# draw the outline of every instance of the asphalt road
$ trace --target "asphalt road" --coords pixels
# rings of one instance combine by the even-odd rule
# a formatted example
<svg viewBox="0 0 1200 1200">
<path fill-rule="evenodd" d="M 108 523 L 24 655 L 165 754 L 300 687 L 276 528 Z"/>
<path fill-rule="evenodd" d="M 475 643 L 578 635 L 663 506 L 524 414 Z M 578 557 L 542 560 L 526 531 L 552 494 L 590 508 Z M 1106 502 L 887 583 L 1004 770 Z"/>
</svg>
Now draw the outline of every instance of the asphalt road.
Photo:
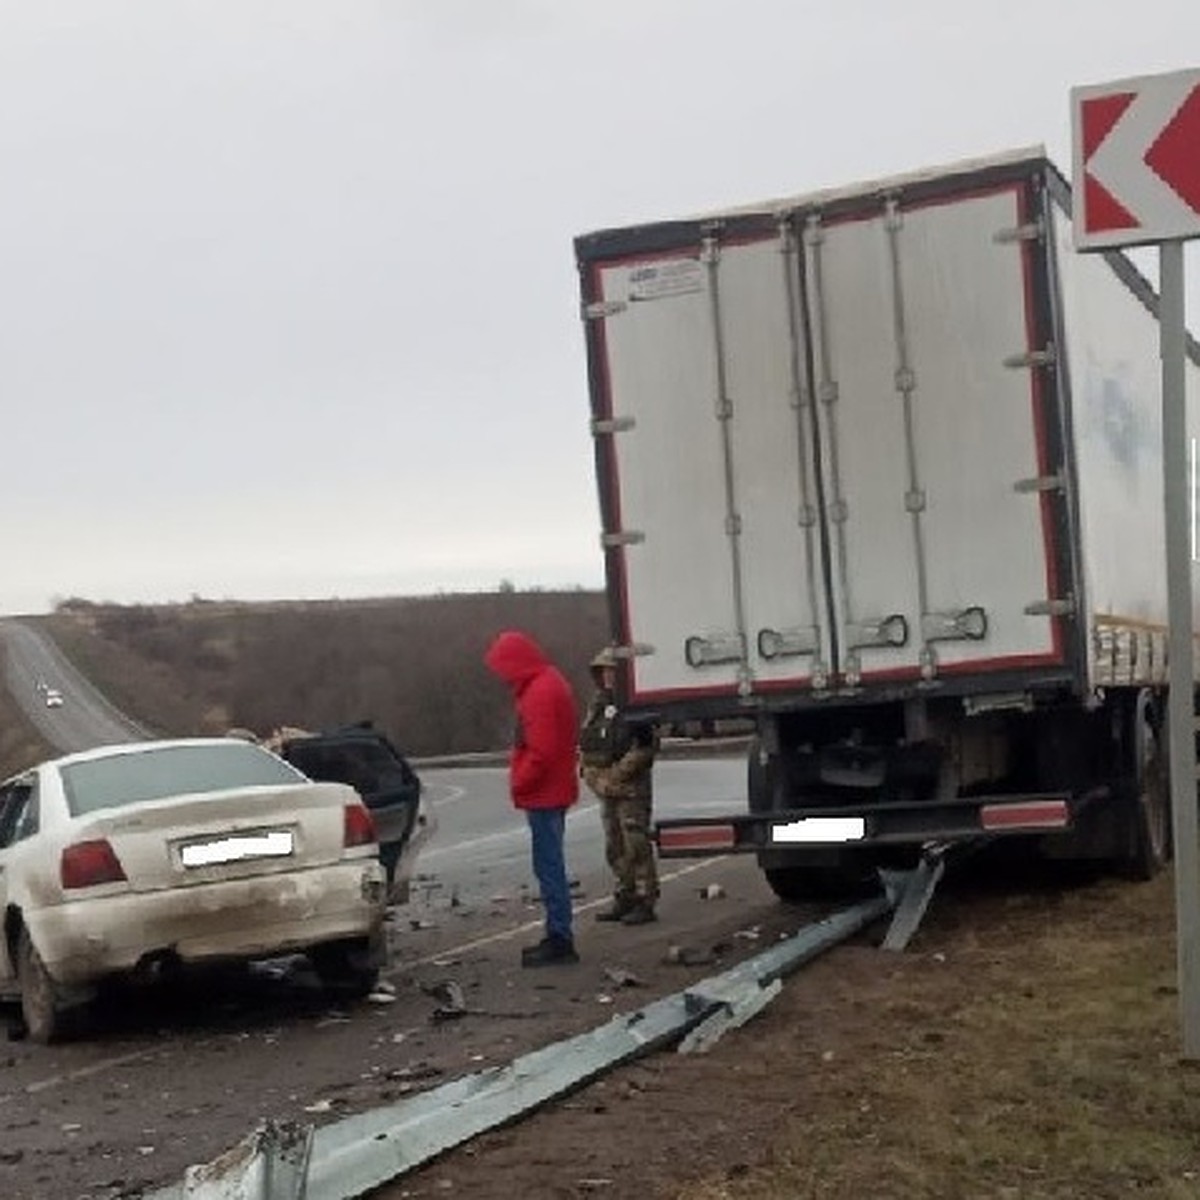
<svg viewBox="0 0 1200 1200">
<path fill-rule="evenodd" d="M 421 771 L 422 777 L 438 818 L 438 831 L 421 853 L 416 870 L 422 878 L 417 885 L 472 905 L 531 883 L 529 840 L 524 817 L 509 804 L 504 767 Z M 746 763 L 739 757 L 699 760 L 660 760 L 655 768 L 655 816 L 661 817 L 744 811 Z M 596 801 L 585 789 L 578 804 L 568 813 L 566 851 L 569 873 L 590 891 L 604 885 L 603 838 Z"/>
<path fill-rule="evenodd" d="M 645 986 L 621 1001 L 634 1007 L 680 986 L 683 968 L 664 965 L 667 944 L 679 939 L 743 955 L 756 948 L 734 936 L 743 927 L 772 929 L 782 914 L 748 858 L 664 863 L 660 923 L 634 930 L 595 925 L 591 916 L 607 899 L 610 885 L 595 800 L 586 795 L 568 817 L 567 848 L 583 963 L 551 978 L 519 969 L 519 946 L 540 936 L 541 913 L 529 864 L 529 842 L 524 820 L 509 804 L 503 767 L 423 768 L 421 773 L 438 818 L 438 830 L 419 858 L 412 902 L 391 912 L 389 981 L 396 990 L 394 1003 L 339 1006 L 321 991 L 302 964 L 196 978 L 117 996 L 99 1004 L 85 1040 L 43 1048 L 20 1040 L 0 1045 L 0 1195 L 7 1200 L 120 1200 L 180 1177 L 186 1165 L 212 1159 L 268 1117 L 318 1121 L 399 1099 L 416 1079 L 454 1077 L 604 1021 L 605 964 L 617 963 L 637 971 Z M 7 686 L 46 738 L 63 752 L 147 736 L 109 703 L 29 626 L 5 619 L 0 628 L 7 650 Z M 655 773 L 657 816 L 738 810 L 744 805 L 744 760 L 735 757 L 660 761 Z M 468 1023 L 440 1025 L 426 988 L 452 970 L 480 1013 Z M 717 905 L 700 901 L 696 884 L 721 881 L 727 898 Z M 65 705 L 47 710 L 37 681 L 61 690 Z M 697 967 L 690 974 L 699 979 L 712 967 Z"/>
<path fill-rule="evenodd" d="M 54 747 L 64 753 L 88 749 L 95 746 L 137 740 L 148 735 L 137 723 L 120 712 L 63 657 L 55 645 L 30 626 L 10 619 L 0 620 L 0 636 L 7 651 L 5 681 L 11 695 L 43 737 Z M 49 708 L 37 686 L 39 681 L 63 694 L 64 702 L 61 707 Z"/>
<path fill-rule="evenodd" d="M 393 1003 L 340 1006 L 320 991 L 302 966 L 182 980 L 179 985 L 128 993 L 98 1006 L 87 1039 L 46 1048 L 15 1040 L 0 1049 L 0 1195 L 7 1200 L 117 1200 L 180 1177 L 188 1164 L 210 1160 L 269 1117 L 315 1122 L 401 1099 L 409 1088 L 460 1075 L 604 1022 L 620 1004 L 634 1008 L 716 968 L 666 965 L 669 944 L 724 945 L 723 955 L 743 956 L 762 946 L 787 917 L 746 857 L 662 863 L 663 891 L 658 924 L 629 930 L 595 924 L 592 918 L 609 894 L 594 803 L 582 802 L 569 819 L 568 860 L 574 880 L 580 965 L 545 973 L 520 970 L 519 946 L 540 936 L 541 912 L 533 893 L 525 825 L 508 804 L 502 769 L 423 770 L 440 827 L 418 864 L 419 880 L 410 905 L 392 910 L 391 964 L 384 976 L 396 990 Z M 733 802 L 744 770 L 739 759 L 661 762 L 655 771 L 661 812 L 716 810 Z M 477 1015 L 460 1022 L 438 1022 L 428 988 L 449 974 L 457 978 Z M 605 970 L 616 964 L 636 972 L 643 985 L 608 1002 Z M 709 903 L 699 895 L 713 881 L 722 884 L 722 899 Z"/>
</svg>

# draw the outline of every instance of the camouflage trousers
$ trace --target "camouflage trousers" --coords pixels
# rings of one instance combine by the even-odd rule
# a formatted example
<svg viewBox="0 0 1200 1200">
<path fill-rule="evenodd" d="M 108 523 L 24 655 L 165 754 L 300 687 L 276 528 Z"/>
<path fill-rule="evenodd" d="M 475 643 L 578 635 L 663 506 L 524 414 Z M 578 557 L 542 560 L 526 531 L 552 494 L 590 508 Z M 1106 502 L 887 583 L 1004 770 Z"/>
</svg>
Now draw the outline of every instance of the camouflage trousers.
<svg viewBox="0 0 1200 1200">
<path fill-rule="evenodd" d="M 650 835 L 652 801 L 649 797 L 636 799 L 599 799 L 605 838 L 606 860 L 615 878 L 614 896 L 618 904 L 643 899 L 652 904 L 658 899 L 659 888 L 654 848 Z"/>
</svg>

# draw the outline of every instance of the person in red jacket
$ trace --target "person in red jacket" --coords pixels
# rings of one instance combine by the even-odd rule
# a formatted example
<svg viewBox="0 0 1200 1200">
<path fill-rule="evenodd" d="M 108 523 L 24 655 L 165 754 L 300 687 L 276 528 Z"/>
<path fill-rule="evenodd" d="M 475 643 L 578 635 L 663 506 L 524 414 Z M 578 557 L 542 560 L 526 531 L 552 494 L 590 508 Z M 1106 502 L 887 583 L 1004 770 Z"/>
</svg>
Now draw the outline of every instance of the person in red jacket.
<svg viewBox="0 0 1200 1200">
<path fill-rule="evenodd" d="M 509 782 L 512 804 L 525 812 L 531 835 L 533 869 L 539 885 L 545 911 L 545 936 L 539 944 L 522 950 L 522 965 L 529 966 L 579 962 L 572 938 L 572 908 L 564 854 L 565 813 L 578 797 L 577 707 L 569 683 L 529 635 L 515 631 L 504 631 L 495 638 L 485 655 L 485 665 L 512 689 L 516 712 L 516 728 L 509 763 Z"/>
</svg>

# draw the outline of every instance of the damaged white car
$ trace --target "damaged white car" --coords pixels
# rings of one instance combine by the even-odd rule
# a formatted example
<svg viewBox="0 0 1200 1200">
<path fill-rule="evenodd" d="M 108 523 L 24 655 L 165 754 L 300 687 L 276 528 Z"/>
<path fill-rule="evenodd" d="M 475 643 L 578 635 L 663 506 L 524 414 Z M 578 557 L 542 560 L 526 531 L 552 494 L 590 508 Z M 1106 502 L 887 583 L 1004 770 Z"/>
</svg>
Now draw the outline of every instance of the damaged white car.
<svg viewBox="0 0 1200 1200">
<path fill-rule="evenodd" d="M 220 737 L 113 745 L 51 760 L 0 784 L 0 999 L 19 1000 L 29 1037 L 51 1042 L 69 1029 L 74 1016 L 105 980 L 187 964 L 260 959 L 305 952 L 323 983 L 364 995 L 374 984 L 384 957 L 385 880 L 372 819 L 357 793 L 345 784 L 311 781 L 279 757 L 256 745 Z"/>
</svg>

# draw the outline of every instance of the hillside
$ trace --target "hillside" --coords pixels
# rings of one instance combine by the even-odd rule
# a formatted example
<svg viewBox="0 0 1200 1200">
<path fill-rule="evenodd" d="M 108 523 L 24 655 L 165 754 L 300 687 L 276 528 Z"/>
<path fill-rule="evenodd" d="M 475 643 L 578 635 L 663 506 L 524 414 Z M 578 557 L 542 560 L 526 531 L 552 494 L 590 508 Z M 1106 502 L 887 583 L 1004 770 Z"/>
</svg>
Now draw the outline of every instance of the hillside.
<svg viewBox="0 0 1200 1200">
<path fill-rule="evenodd" d="M 580 590 L 567 592 L 499 592 L 428 597 L 274 603 L 194 602 L 159 606 L 98 604 L 72 598 L 48 616 L 33 619 L 123 711 L 165 734 L 212 734 L 238 725 L 262 733 L 278 726 L 327 727 L 370 718 L 409 753 L 425 756 L 505 747 L 512 732 L 508 693 L 483 666 L 482 657 L 491 638 L 502 629 L 517 628 L 532 634 L 570 679 L 582 704 L 588 690 L 587 662 L 608 637 L 604 595 Z"/>
</svg>

